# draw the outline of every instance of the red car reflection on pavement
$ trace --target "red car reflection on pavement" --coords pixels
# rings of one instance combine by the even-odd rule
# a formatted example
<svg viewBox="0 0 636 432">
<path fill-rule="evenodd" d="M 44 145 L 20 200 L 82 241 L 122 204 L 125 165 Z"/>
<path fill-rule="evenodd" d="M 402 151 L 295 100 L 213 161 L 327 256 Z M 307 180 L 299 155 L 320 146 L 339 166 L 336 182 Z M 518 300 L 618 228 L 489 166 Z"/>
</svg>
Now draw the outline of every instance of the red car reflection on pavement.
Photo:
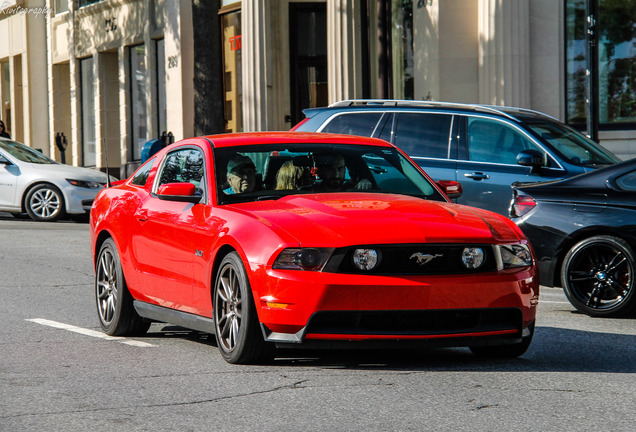
<svg viewBox="0 0 636 432">
<path fill-rule="evenodd" d="M 505 357 L 522 356 L 532 341 L 539 287 L 531 248 L 515 223 L 495 213 L 450 203 L 443 190 L 457 192 L 458 183 L 436 184 L 399 149 L 381 140 L 351 136 L 292 132 L 273 132 L 219 135 L 187 139 L 164 148 L 123 183 L 100 192 L 92 207 L 90 227 L 97 308 L 101 328 L 110 335 L 142 335 L 153 322 L 165 322 L 215 334 L 222 357 L 232 364 L 271 361 L 279 347 L 374 347 L 467 346 L 477 355 Z"/>
</svg>

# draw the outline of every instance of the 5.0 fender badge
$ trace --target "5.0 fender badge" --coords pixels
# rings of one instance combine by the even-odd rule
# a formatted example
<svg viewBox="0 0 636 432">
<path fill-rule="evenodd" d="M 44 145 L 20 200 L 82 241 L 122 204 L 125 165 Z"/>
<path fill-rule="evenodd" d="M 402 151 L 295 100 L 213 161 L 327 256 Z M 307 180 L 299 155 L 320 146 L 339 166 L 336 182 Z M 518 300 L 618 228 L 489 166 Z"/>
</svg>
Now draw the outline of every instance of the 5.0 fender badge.
<svg viewBox="0 0 636 432">
<path fill-rule="evenodd" d="M 434 259 L 439 257 L 443 257 L 443 254 L 434 254 L 436 255 L 428 254 L 424 254 L 421 252 L 417 252 L 413 254 L 412 254 L 409 259 L 415 259 L 417 264 L 420 266 L 424 265 L 428 263 Z"/>
</svg>

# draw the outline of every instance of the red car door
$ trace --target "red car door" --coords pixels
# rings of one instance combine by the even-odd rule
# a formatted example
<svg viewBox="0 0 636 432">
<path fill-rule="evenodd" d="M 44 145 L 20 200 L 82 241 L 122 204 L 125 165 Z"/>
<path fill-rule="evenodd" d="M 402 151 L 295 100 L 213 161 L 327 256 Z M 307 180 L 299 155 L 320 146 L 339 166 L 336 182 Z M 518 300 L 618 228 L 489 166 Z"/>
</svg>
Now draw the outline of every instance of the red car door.
<svg viewBox="0 0 636 432">
<path fill-rule="evenodd" d="M 193 207 L 203 205 L 159 199 L 155 192 L 162 185 L 170 183 L 190 182 L 199 187 L 203 173 L 203 152 L 198 148 L 190 146 L 178 148 L 167 154 L 159 168 L 159 177 L 154 186 L 154 193 L 149 196 L 135 212 L 139 228 L 132 241 L 132 245 L 139 288 L 149 300 L 161 306 L 177 309 L 188 312 L 193 312 L 192 305 L 193 264 L 196 251 L 194 243 L 194 222 Z"/>
</svg>

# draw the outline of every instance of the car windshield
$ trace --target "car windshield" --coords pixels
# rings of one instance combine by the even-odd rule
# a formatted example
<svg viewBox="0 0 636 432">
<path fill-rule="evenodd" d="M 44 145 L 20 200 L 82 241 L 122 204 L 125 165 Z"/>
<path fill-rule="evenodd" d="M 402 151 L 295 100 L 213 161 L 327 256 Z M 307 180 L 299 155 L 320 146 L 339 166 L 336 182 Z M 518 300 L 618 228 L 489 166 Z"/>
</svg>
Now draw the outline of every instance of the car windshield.
<svg viewBox="0 0 636 432">
<path fill-rule="evenodd" d="M 321 193 L 328 193 L 349 191 L 400 194 L 441 201 L 446 200 L 425 176 L 415 167 L 413 163 L 394 148 L 367 146 L 320 144 L 285 144 L 276 145 L 265 145 L 224 148 L 216 148 L 214 152 L 217 191 L 220 204 L 275 199 L 294 194 Z"/>
<path fill-rule="evenodd" d="M 57 162 L 47 157 L 40 152 L 18 142 L 7 140 L 0 140 L 0 148 L 8 153 L 12 156 L 21 161 L 26 162 L 40 164 L 57 164 Z"/>
<path fill-rule="evenodd" d="M 534 133 L 547 142 L 566 160 L 575 165 L 586 166 L 607 165 L 611 165 L 620 161 L 620 159 L 580 133 L 566 125 L 541 119 L 536 119 L 525 119 L 524 121 Z"/>
</svg>

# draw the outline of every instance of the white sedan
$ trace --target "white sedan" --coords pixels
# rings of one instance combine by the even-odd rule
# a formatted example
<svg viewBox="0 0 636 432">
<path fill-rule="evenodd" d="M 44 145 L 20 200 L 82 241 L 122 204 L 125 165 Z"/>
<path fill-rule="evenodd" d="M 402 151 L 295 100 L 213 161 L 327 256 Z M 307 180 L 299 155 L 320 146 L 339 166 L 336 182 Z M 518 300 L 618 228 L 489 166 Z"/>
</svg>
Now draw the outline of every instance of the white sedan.
<svg viewBox="0 0 636 432">
<path fill-rule="evenodd" d="M 96 195 L 106 185 L 107 175 L 97 170 L 61 164 L 47 157 L 38 151 L 18 142 L 0 138 L 0 211 L 17 214 L 26 213 L 33 219 L 39 221 L 54 221 L 66 215 L 83 215 L 89 210 Z"/>
</svg>

